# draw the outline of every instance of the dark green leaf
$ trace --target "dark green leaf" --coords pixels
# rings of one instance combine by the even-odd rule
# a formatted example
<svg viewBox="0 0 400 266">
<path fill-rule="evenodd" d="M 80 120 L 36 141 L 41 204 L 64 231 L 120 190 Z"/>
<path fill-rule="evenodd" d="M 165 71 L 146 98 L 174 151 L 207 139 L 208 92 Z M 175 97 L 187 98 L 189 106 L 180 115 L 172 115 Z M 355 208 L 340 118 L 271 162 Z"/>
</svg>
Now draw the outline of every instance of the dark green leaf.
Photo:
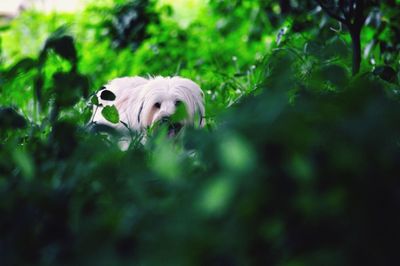
<svg viewBox="0 0 400 266">
<path fill-rule="evenodd" d="M 16 77 L 19 73 L 25 73 L 37 67 L 37 61 L 31 58 L 24 58 L 22 59 L 16 63 L 6 71 L 5 76 L 8 78 L 12 78 Z"/>
<path fill-rule="evenodd" d="M 0 107 L 0 128 L 3 129 L 17 129 L 26 127 L 26 122 L 25 118 L 14 110 L 13 108 L 9 107 Z"/>
<path fill-rule="evenodd" d="M 91 103 L 94 105 L 98 106 L 99 105 L 99 101 L 97 95 L 93 95 L 91 99 Z"/>
<path fill-rule="evenodd" d="M 320 54 L 323 48 L 321 43 L 316 41 L 310 41 L 306 43 L 304 47 L 304 51 L 308 54 L 313 55 L 318 57 L 322 54 Z"/>
<path fill-rule="evenodd" d="M 53 148 L 58 157 L 63 158 L 71 154 L 77 145 L 78 141 L 76 134 L 76 125 L 73 124 L 66 121 L 57 121 L 53 126 L 52 131 L 50 137 L 51 143 L 53 144 L 52 148 Z"/>
<path fill-rule="evenodd" d="M 119 115 L 118 111 L 114 105 L 110 106 L 105 106 L 101 112 L 104 118 L 108 121 L 115 124 L 119 122 Z"/>
<path fill-rule="evenodd" d="M 346 58 L 348 56 L 350 49 L 346 43 L 341 39 L 337 37 L 330 41 L 323 49 L 324 57 L 328 59 L 334 57 Z"/>
<path fill-rule="evenodd" d="M 88 80 L 87 77 L 76 73 L 66 73 L 58 72 L 53 75 L 54 85 L 54 91 L 56 95 L 56 103 L 60 106 L 70 106 L 76 103 L 81 97 L 86 95 L 89 88 Z"/>
<path fill-rule="evenodd" d="M 74 64 L 77 60 L 77 52 L 75 47 L 74 40 L 71 36 L 65 35 L 64 36 L 50 37 L 46 42 L 44 48 L 42 52 L 43 53 L 47 52 L 48 50 L 52 50 L 60 56 Z"/>
<path fill-rule="evenodd" d="M 378 76 L 382 79 L 388 82 L 395 83 L 397 80 L 397 74 L 395 70 L 392 67 L 388 66 L 377 66 L 373 72 L 373 73 Z"/>
<path fill-rule="evenodd" d="M 119 132 L 113 127 L 105 124 L 101 124 L 93 123 L 90 126 L 90 131 L 92 132 L 99 133 L 104 132 L 114 136 L 119 136 Z"/>
<path fill-rule="evenodd" d="M 337 65 L 329 65 L 327 66 L 322 68 L 320 71 L 321 78 L 324 80 L 328 81 L 340 87 L 345 85 L 348 79 L 348 74 L 345 68 L 341 66 Z"/>
<path fill-rule="evenodd" d="M 241 77 L 246 76 L 246 73 L 240 72 L 236 73 L 233 75 L 236 77 Z"/>
</svg>

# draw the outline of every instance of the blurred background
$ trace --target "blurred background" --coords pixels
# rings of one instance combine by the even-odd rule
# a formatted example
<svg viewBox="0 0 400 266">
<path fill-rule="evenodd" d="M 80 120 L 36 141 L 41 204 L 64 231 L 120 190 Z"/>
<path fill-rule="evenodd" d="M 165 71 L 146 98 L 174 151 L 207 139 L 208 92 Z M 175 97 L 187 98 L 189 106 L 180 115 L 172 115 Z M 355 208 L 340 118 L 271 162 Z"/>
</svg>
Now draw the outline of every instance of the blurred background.
<svg viewBox="0 0 400 266">
<path fill-rule="evenodd" d="M 375 1 L 297 0 L 264 1 L 184 0 L 21 1 L 1 0 L 0 9 L 0 265 L 7 265 L 382 265 L 396 265 L 398 257 L 400 191 L 400 111 L 399 98 L 400 0 Z M 195 80 L 205 93 L 207 126 L 202 129 L 187 128 L 175 139 L 167 139 L 162 132 L 153 132 L 144 145 L 136 135 L 130 148 L 124 152 L 119 149 L 114 136 L 89 131 L 87 127 L 93 109 L 98 103 L 95 93 L 104 84 L 117 76 L 178 75 Z"/>
</svg>

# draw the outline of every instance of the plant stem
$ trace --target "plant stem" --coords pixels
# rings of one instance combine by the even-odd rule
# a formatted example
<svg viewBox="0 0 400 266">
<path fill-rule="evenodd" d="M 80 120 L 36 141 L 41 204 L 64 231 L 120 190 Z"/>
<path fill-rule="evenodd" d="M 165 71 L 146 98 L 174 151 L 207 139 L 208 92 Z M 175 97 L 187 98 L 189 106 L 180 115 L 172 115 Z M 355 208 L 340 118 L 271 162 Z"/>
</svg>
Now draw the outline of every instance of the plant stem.
<svg viewBox="0 0 400 266">
<path fill-rule="evenodd" d="M 350 28 L 349 26 L 349 31 L 351 36 L 352 42 L 353 57 L 352 62 L 352 72 L 353 76 L 357 74 L 358 74 L 359 70 L 360 70 L 361 58 L 361 42 L 360 38 L 361 32 L 361 28 Z"/>
</svg>

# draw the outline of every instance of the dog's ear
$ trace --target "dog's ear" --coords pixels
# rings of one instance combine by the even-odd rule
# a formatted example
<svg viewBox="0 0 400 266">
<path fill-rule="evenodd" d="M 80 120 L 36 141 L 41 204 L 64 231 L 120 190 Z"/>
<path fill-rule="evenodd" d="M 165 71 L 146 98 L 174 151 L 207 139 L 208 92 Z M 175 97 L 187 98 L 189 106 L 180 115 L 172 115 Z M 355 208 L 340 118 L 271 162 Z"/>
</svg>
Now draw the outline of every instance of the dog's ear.
<svg viewBox="0 0 400 266">
<path fill-rule="evenodd" d="M 197 92 L 196 90 L 197 95 L 195 98 L 196 114 L 194 115 L 198 115 L 198 121 L 197 119 L 193 119 L 195 120 L 195 126 L 196 124 L 200 127 L 204 127 L 205 125 L 205 105 L 204 94 L 200 87 L 197 87 Z"/>
<path fill-rule="evenodd" d="M 205 118 L 201 113 L 200 111 L 199 114 L 199 127 L 204 127 L 205 123 Z"/>
<path fill-rule="evenodd" d="M 198 126 L 200 127 L 204 127 L 206 122 L 205 119 L 205 95 L 204 93 L 198 84 L 190 80 L 190 86 L 189 86 L 192 91 L 194 91 L 195 95 L 197 94 L 198 95 L 195 100 L 196 102 L 196 106 L 197 112 L 199 116 L 199 122 Z"/>
<path fill-rule="evenodd" d="M 139 109 L 137 117 L 137 121 L 139 125 L 140 124 L 141 118 L 141 114 L 143 110 L 144 102 L 143 100 L 142 102 Z"/>
<path fill-rule="evenodd" d="M 205 118 L 205 113 L 204 102 L 202 102 L 202 103 L 198 105 L 199 122 L 199 126 L 202 127 L 204 127 L 205 123 L 206 123 Z"/>
<path fill-rule="evenodd" d="M 189 79 L 176 76 L 171 79 L 172 83 L 177 89 L 181 91 L 182 95 L 185 95 L 188 104 L 190 114 L 192 117 L 194 125 L 202 127 L 205 125 L 205 115 L 204 98 L 204 94 L 199 85 L 193 81 Z M 197 120 L 197 115 L 199 116 L 199 120 Z"/>
<path fill-rule="evenodd" d="M 197 106 L 199 115 L 200 117 L 199 121 L 199 125 L 200 127 L 204 127 L 206 122 L 205 119 L 205 95 L 201 88 L 199 87 L 200 99 L 201 99 Z"/>
</svg>

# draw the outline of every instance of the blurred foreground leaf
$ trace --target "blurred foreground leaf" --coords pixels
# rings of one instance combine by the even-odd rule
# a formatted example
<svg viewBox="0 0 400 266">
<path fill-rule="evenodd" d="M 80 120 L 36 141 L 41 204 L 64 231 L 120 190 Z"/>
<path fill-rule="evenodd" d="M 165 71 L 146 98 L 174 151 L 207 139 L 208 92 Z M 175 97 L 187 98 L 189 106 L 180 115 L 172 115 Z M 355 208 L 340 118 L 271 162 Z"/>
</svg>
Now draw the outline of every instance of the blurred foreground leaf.
<svg viewBox="0 0 400 266">
<path fill-rule="evenodd" d="M 89 87 L 89 83 L 87 77 L 74 72 L 68 73 L 58 72 L 53 75 L 54 85 L 54 89 L 56 100 L 57 105 L 61 107 L 65 107 L 73 105 L 78 102 L 81 97 L 86 97 L 88 93 Z"/>
<path fill-rule="evenodd" d="M 63 58 L 69 61 L 73 64 L 75 64 L 77 60 L 77 52 L 75 47 L 74 40 L 71 36 L 65 35 L 63 36 L 53 36 L 49 37 L 46 42 L 42 52 L 43 53 L 47 52 L 48 50 L 52 50 Z"/>
<path fill-rule="evenodd" d="M 22 173 L 23 176 L 29 181 L 33 178 L 35 169 L 33 160 L 26 150 L 21 148 L 19 148 L 14 150 L 12 156 L 18 168 Z"/>
<path fill-rule="evenodd" d="M 35 60 L 31 58 L 23 58 L 12 66 L 6 71 L 5 76 L 8 78 L 14 78 L 18 76 L 20 74 L 25 74 L 38 66 L 38 62 Z"/>
</svg>

